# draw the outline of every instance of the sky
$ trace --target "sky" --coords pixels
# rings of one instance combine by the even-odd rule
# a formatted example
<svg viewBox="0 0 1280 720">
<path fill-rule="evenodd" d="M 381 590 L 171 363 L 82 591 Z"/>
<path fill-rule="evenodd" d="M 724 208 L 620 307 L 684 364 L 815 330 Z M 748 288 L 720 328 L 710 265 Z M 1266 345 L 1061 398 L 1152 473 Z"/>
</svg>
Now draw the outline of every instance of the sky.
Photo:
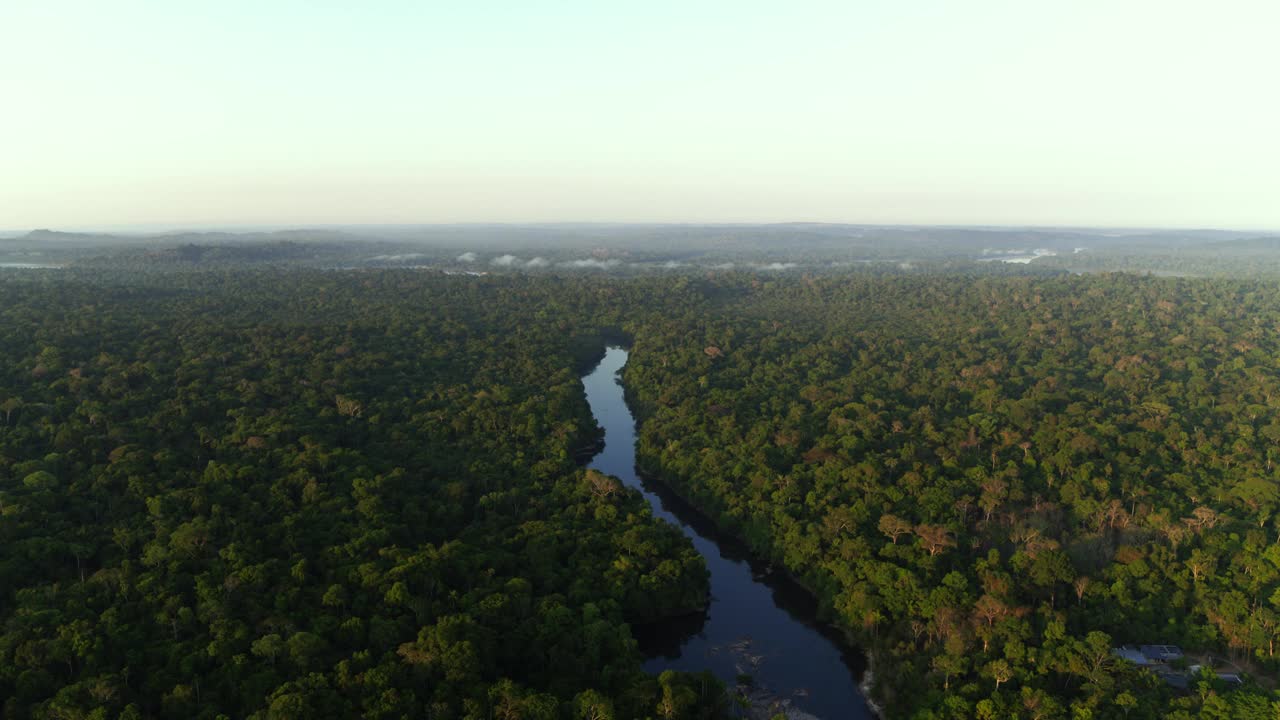
<svg viewBox="0 0 1280 720">
<path fill-rule="evenodd" d="M 1189 227 L 1280 229 L 1280 103 L 1274 33 L 1280 25 L 1280 3 L 1270 0 L 868 0 L 757 2 L 751 0 L 535 1 L 255 0 L 3 0 L 0 4 L 0 229 L 471 222 L 814 222 Z"/>
</svg>

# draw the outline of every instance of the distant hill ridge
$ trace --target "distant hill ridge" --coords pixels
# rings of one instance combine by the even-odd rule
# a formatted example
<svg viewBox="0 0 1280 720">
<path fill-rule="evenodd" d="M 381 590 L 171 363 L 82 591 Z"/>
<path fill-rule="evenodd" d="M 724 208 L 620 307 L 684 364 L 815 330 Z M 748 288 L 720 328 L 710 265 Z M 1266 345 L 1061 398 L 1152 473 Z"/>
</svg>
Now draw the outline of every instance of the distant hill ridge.
<svg viewBox="0 0 1280 720">
<path fill-rule="evenodd" d="M 240 233 L 221 231 L 200 232 L 196 231 L 173 232 L 149 235 L 69 232 L 46 229 L 37 229 L 17 237 L 0 240 L 5 243 L 26 246 L 90 247 L 108 244 L 113 245 L 232 244 L 275 242 L 342 242 L 367 241 L 376 239 L 342 231 L 315 229 L 294 229 L 268 232 L 256 231 Z"/>
</svg>

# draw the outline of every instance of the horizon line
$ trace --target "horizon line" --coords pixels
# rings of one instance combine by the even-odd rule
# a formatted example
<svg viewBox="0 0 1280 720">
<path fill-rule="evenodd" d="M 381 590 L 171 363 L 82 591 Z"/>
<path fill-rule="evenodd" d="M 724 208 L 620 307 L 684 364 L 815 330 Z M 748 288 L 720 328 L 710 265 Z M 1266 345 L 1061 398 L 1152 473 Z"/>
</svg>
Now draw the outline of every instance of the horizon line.
<svg viewBox="0 0 1280 720">
<path fill-rule="evenodd" d="M 1029 230 L 1036 231 L 1213 232 L 1280 233 L 1280 228 L 1240 226 L 1116 225 L 1009 223 L 928 223 L 789 220 L 756 222 L 744 221 L 633 221 L 626 220 L 497 221 L 468 220 L 447 222 L 253 223 L 111 223 L 92 225 L 49 226 L 0 229 L 0 237 L 13 237 L 39 231 L 90 234 L 162 235 L 204 232 L 272 232 L 296 230 L 323 230 L 353 228 L 471 228 L 494 227 L 521 228 L 588 227 L 739 227 L 826 226 L 833 227 L 909 229 L 913 228 L 970 229 L 1001 231 Z"/>
</svg>

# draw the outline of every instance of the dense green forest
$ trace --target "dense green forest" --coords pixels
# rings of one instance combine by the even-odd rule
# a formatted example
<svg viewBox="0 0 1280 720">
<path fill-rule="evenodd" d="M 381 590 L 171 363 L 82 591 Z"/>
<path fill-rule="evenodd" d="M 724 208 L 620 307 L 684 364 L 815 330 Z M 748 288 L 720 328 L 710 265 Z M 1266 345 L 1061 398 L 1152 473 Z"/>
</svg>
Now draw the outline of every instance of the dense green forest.
<svg viewBox="0 0 1280 720">
<path fill-rule="evenodd" d="M 118 275 L 28 271 L 0 275 L 0 694 L 5 718 L 149 717 L 712 718 L 730 713 L 722 688 L 708 676 L 644 673 L 628 624 L 682 613 L 705 603 L 706 571 L 687 540 L 653 519 L 640 497 L 579 469 L 574 457 L 597 437 L 577 376 L 619 332 L 633 344 L 624 380 L 640 425 L 640 464 L 814 592 L 827 618 L 874 657 L 875 695 L 891 718 L 1275 718 L 1280 618 L 1280 469 L 1273 467 L 1280 430 L 1280 288 L 1267 281 L 1021 274 L 1005 267 L 975 273 L 682 274 L 635 277 L 265 269 Z M 1170 643 L 1232 663 L 1246 678 L 1238 688 L 1204 675 L 1182 692 L 1112 656 L 1120 643 Z"/>
<path fill-rule="evenodd" d="M 10 276 L 0 283 L 0 712 L 4 718 L 271 717 L 577 718 L 714 717 L 723 702 L 717 683 L 705 677 L 644 674 L 628 624 L 702 606 L 706 593 L 705 566 L 678 531 L 656 522 L 638 495 L 603 491 L 575 465 L 573 452 L 596 439 L 576 371 L 603 347 L 586 319 L 617 316 L 611 288 L 524 282 L 476 282 L 408 274 L 286 274 L 174 276 L 149 286 L 93 282 L 60 275 Z"/>
<path fill-rule="evenodd" d="M 779 282 L 742 281 L 719 288 L 720 307 L 695 321 L 678 318 L 649 325 L 637 343 L 625 376 L 641 421 L 639 461 L 645 470 L 667 481 L 760 553 L 783 565 L 817 594 L 833 619 L 873 650 L 878 666 L 876 693 L 896 718 L 1273 718 L 1280 619 L 1280 548 L 1277 544 L 1280 326 L 1280 289 L 1271 283 L 1153 279 L 1114 275 L 1049 278 L 826 278 Z M 1171 644 L 1226 658 L 1254 680 L 1231 693 L 1215 678 L 1193 678 L 1189 695 L 1112 657 L 1111 648 L 1122 643 Z"/>
</svg>

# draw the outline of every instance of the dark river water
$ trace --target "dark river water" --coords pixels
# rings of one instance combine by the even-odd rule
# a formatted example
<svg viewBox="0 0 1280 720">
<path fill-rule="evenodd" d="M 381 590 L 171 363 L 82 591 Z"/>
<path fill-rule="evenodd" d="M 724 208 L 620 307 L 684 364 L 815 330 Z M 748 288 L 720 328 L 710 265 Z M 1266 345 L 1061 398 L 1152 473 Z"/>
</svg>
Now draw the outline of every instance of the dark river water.
<svg viewBox="0 0 1280 720">
<path fill-rule="evenodd" d="M 751 559 L 737 541 L 720 535 L 708 520 L 660 484 L 638 476 L 635 465 L 635 422 L 625 402 L 617 374 L 627 361 L 628 351 L 613 346 L 594 370 L 583 378 L 587 399 L 596 418 L 605 431 L 605 445 L 588 466 L 615 477 L 643 494 L 657 516 L 678 527 L 691 541 L 710 569 L 711 604 L 705 613 L 636 628 L 636 636 L 645 655 L 645 669 L 654 673 L 667 669 L 691 671 L 710 670 L 732 687 L 740 673 L 752 675 L 755 685 L 791 702 L 792 706 L 827 720 L 873 717 L 857 686 L 865 661 L 854 649 L 842 646 L 837 634 L 817 624 L 815 599 L 786 578 L 770 574 L 766 566 Z"/>
</svg>

